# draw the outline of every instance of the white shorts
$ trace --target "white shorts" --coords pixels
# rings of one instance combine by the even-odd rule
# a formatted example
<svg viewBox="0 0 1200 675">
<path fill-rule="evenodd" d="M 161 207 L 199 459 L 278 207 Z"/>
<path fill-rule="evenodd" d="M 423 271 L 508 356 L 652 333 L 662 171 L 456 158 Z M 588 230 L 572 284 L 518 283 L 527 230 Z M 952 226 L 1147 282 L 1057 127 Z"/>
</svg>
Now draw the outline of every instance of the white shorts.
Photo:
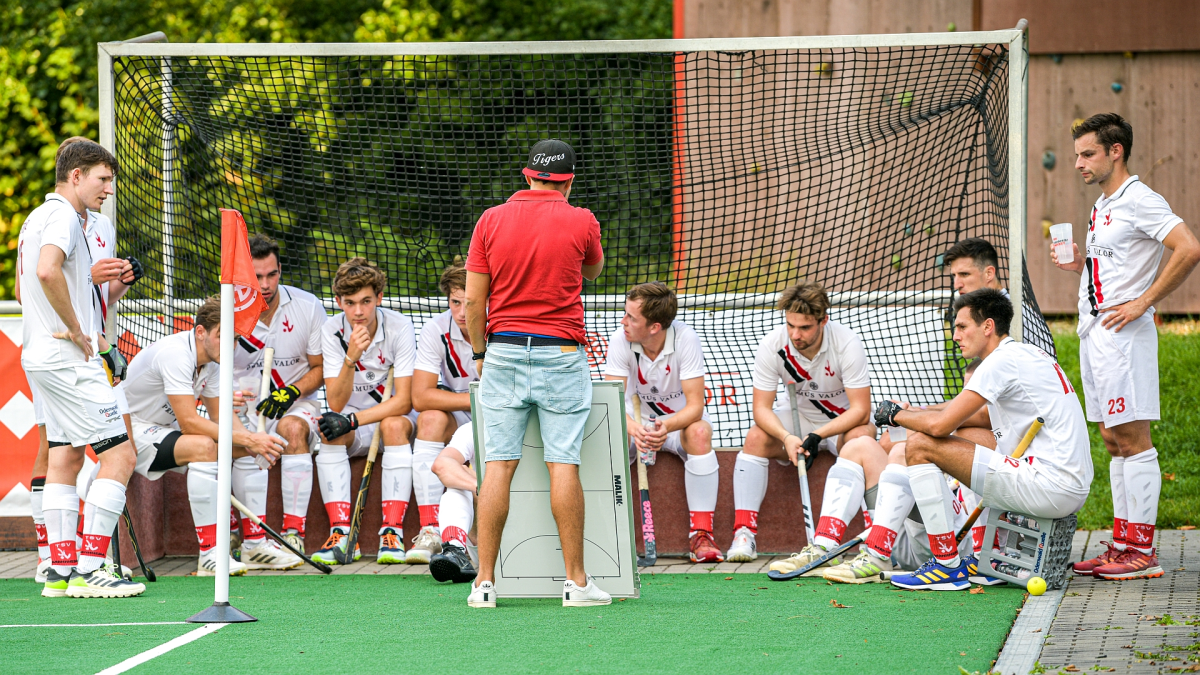
<svg viewBox="0 0 1200 675">
<path fill-rule="evenodd" d="M 34 410 L 34 421 L 36 426 L 43 426 L 46 424 L 42 396 L 36 385 L 32 379 L 28 379 L 32 395 L 32 402 Z M 119 412 L 123 415 L 129 414 L 128 403 L 123 388 L 114 387 L 113 389 L 117 402 Z"/>
<path fill-rule="evenodd" d="M 48 440 L 53 444 L 68 444 L 80 448 L 126 434 L 126 429 L 113 387 L 109 384 L 106 373 L 96 359 L 79 365 L 53 370 L 37 370 L 27 372 L 28 379 L 40 393 Z"/>
<path fill-rule="evenodd" d="M 776 406 L 773 411 L 789 434 L 795 435 L 803 440 L 809 433 L 813 433 L 818 428 L 827 424 L 830 420 L 824 417 L 818 419 L 808 417 L 803 409 L 799 412 L 800 430 L 794 429 L 792 411 L 785 398 L 783 403 Z M 822 440 L 819 449 L 831 453 L 834 457 L 838 456 L 838 441 L 840 436 L 836 435 Z M 781 465 L 790 466 L 790 461 L 784 460 L 777 460 Z"/>
<path fill-rule="evenodd" d="M 1119 333 L 1105 329 L 1097 319 L 1080 339 L 1079 355 L 1087 421 L 1101 422 L 1110 427 L 1137 420 L 1160 420 L 1158 353 L 1158 338 L 1152 315 L 1148 314 L 1128 324 Z"/>
<path fill-rule="evenodd" d="M 347 453 L 349 457 L 367 456 L 375 429 L 379 426 L 380 422 L 361 426 L 354 431 L 352 440 L 347 449 Z M 383 439 L 381 433 L 379 452 L 383 452 Z"/>
<path fill-rule="evenodd" d="M 681 435 L 683 430 L 677 430 L 669 432 L 662 446 L 658 452 L 665 452 L 676 455 L 685 462 L 688 460 L 688 455 L 682 444 Z M 631 464 L 637 457 L 636 445 L 630 440 L 628 447 Z M 702 420 L 712 424 L 706 411 L 702 413 Z M 666 417 L 660 418 L 665 421 Z"/>
<path fill-rule="evenodd" d="M 310 453 L 314 453 L 319 451 L 321 440 L 318 424 L 321 416 L 319 401 L 306 399 L 302 399 L 294 403 L 285 414 L 283 418 L 293 417 L 298 418 L 307 424 L 309 430 L 308 443 Z M 258 413 L 252 406 L 246 412 L 246 417 L 249 422 L 248 428 L 252 431 L 257 431 Z M 277 434 L 277 429 L 280 419 L 267 418 L 265 427 L 268 434 Z"/>
<path fill-rule="evenodd" d="M 1078 495 L 1065 491 L 1035 466 L 1036 458 L 1032 456 L 1016 459 L 980 445 L 976 445 L 971 478 L 971 489 L 982 496 L 982 506 L 1004 510 L 1010 510 L 1036 518 L 1062 518 L 1079 511 L 1086 500 L 1087 495 Z"/>
<path fill-rule="evenodd" d="M 156 480 L 162 477 L 166 471 L 151 471 L 151 467 L 159 451 L 158 445 L 173 433 L 181 433 L 176 425 L 166 426 L 144 423 L 132 419 L 131 424 L 134 435 L 132 439 L 137 453 L 135 472 L 151 480 Z M 186 467 L 177 467 L 172 470 L 181 473 L 186 472 Z"/>
</svg>

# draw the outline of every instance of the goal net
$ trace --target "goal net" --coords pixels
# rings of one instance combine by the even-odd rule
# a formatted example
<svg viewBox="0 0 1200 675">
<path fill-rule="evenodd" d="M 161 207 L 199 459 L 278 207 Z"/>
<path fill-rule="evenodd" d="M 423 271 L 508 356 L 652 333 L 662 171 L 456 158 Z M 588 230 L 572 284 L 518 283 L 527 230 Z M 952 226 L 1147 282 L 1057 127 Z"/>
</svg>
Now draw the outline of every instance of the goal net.
<svg viewBox="0 0 1200 675">
<path fill-rule="evenodd" d="M 199 300 L 218 291 L 220 208 L 240 209 L 250 228 L 282 243 L 283 281 L 330 299 L 330 282 L 339 263 L 358 254 L 377 262 L 388 274 L 387 304 L 421 324 L 446 307 L 435 283 L 442 269 L 466 251 L 479 214 L 524 187 L 520 171 L 532 143 L 549 136 L 570 142 L 579 158 L 571 203 L 592 209 L 601 223 L 607 264 L 601 277 L 584 288 L 590 360 L 598 378 L 609 337 L 619 328 L 626 288 L 653 279 L 668 281 L 680 292 L 680 318 L 698 331 L 706 348 L 708 406 L 719 445 L 738 445 L 752 422 L 751 375 L 758 340 L 784 319 L 773 307 L 779 291 L 802 278 L 822 282 L 835 302 L 831 317 L 860 333 L 870 359 L 874 400 L 895 396 L 918 403 L 936 403 L 961 388 L 961 363 L 947 326 L 953 284 L 940 256 L 962 237 L 985 237 L 1000 252 L 999 280 L 1019 298 L 1022 339 L 1054 353 L 1022 261 L 1025 164 L 1013 168 L 1014 120 L 1024 120 L 1023 87 L 1010 82 L 1019 32 L 955 35 L 537 44 L 240 45 L 102 44 L 102 67 L 111 66 L 111 96 L 101 117 L 121 165 L 115 212 L 122 255 L 138 255 L 149 273 L 121 304 L 117 330 L 126 353 L 182 328 Z"/>
</svg>

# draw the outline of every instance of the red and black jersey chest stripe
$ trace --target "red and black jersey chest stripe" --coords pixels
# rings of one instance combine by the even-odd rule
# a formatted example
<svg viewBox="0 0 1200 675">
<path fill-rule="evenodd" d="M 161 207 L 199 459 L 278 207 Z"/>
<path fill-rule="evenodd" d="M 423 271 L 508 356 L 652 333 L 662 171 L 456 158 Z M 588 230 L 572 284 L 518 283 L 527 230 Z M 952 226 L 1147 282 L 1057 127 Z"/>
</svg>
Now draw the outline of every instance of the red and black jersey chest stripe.
<svg viewBox="0 0 1200 675">
<path fill-rule="evenodd" d="M 810 403 L 829 419 L 834 419 L 846 412 L 846 409 L 838 406 L 826 400 L 814 400 L 810 399 Z"/>
<path fill-rule="evenodd" d="M 236 337 L 238 343 L 246 352 L 253 354 L 265 348 L 265 343 L 258 339 L 252 335 L 240 335 Z"/>
<path fill-rule="evenodd" d="M 465 377 L 466 373 L 459 358 L 454 349 L 451 334 L 448 332 L 440 336 L 445 349 L 448 367 L 452 376 L 458 378 Z"/>
<path fill-rule="evenodd" d="M 673 414 L 677 412 L 660 402 L 646 402 L 646 405 L 659 416 L 663 416 Z"/>
<path fill-rule="evenodd" d="M 382 403 L 383 397 L 385 390 L 385 384 L 379 384 L 373 389 L 368 392 L 371 397 L 377 404 Z"/>
<path fill-rule="evenodd" d="M 797 383 L 813 379 L 807 372 L 790 353 L 786 347 L 781 349 L 777 352 L 781 359 L 785 369 L 793 378 Z"/>
<path fill-rule="evenodd" d="M 344 354 L 348 354 L 348 345 L 344 339 L 344 331 L 341 330 L 334 332 L 343 350 Z M 360 361 L 355 361 L 354 366 L 354 371 L 363 371 L 365 368 Z"/>
<path fill-rule="evenodd" d="M 1088 300 L 1091 307 L 1091 316 L 1097 316 L 1099 312 L 1099 304 L 1103 303 L 1103 294 L 1099 271 L 1099 260 L 1091 256 L 1085 256 L 1085 273 L 1087 278 Z M 1089 233 L 1094 231 L 1096 218 L 1098 211 L 1094 206 L 1089 222 Z"/>
</svg>

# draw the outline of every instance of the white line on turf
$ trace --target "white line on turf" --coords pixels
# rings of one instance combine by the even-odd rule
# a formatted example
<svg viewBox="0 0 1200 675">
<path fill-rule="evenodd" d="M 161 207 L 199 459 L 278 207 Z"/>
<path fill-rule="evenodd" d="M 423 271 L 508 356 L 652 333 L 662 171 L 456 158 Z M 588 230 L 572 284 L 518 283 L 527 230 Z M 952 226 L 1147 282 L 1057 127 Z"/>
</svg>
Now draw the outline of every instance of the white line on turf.
<svg viewBox="0 0 1200 675">
<path fill-rule="evenodd" d="M 77 624 L 22 624 L 0 625 L 0 629 L 7 628 L 35 628 L 52 627 L 56 628 L 63 627 L 100 627 L 123 626 L 171 625 L 181 625 L 187 623 L 182 621 L 169 621 L 167 622 L 139 622 L 117 623 L 99 623 Z"/>
<path fill-rule="evenodd" d="M 137 655 L 101 671 L 96 675 L 116 675 L 127 671 L 185 644 L 189 643 L 214 632 L 228 625 L 227 623 L 213 623 L 203 625 L 196 629 L 147 651 Z"/>
</svg>

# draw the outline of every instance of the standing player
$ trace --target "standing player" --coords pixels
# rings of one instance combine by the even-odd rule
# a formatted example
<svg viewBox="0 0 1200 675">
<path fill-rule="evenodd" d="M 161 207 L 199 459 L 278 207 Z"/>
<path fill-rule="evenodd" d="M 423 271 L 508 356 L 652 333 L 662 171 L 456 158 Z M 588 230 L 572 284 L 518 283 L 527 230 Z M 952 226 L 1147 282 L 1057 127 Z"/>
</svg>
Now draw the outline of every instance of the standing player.
<svg viewBox="0 0 1200 675">
<path fill-rule="evenodd" d="M 188 496 L 200 548 L 197 572 L 198 576 L 212 576 L 216 569 L 216 525 L 218 517 L 229 517 L 217 512 L 217 459 L 219 383 L 220 300 L 215 296 L 207 299 L 197 312 L 193 329 L 161 338 L 139 353 L 130 365 L 128 377 L 120 386 L 129 402 L 137 454 L 137 472 L 151 480 L 158 480 L 166 471 L 187 466 Z M 302 565 L 302 560 L 270 539 L 259 541 L 248 539 L 242 543 L 241 562 L 230 558 L 230 575 L 242 575 L 248 569 L 288 569 Z M 273 435 L 249 432 L 236 417 L 233 422 L 234 461 L 253 455 L 266 457 L 273 463 L 285 449 L 286 442 Z M 197 408 L 197 400 L 203 401 L 209 417 L 201 416 Z"/>
<path fill-rule="evenodd" d="M 984 360 L 962 392 L 940 410 L 906 410 L 892 401 L 881 403 L 875 414 L 876 424 L 910 429 L 905 451 L 909 480 L 934 557 L 911 574 L 891 577 L 893 585 L 908 589 L 964 590 L 970 587 L 971 566 L 961 558 L 955 541 L 953 501 L 944 471 L 982 497 L 982 505 L 1018 512 L 1039 520 L 1061 518 L 1076 512 L 1085 502 L 1093 475 L 1086 425 L 1078 398 L 1059 365 L 1041 349 L 1014 341 L 1007 336 L 1013 312 L 1011 302 L 995 289 L 984 289 L 958 297 L 953 306 L 956 315 L 954 338 L 965 357 Z M 951 434 L 986 406 L 997 442 L 995 450 Z M 1021 460 L 1008 456 L 1038 416 L 1046 421 Z"/>
<path fill-rule="evenodd" d="M 473 524 L 474 502 L 478 495 L 478 484 L 475 472 L 471 467 L 475 457 L 475 448 L 472 424 L 468 421 L 457 429 L 450 441 L 440 453 L 433 465 L 434 472 L 446 488 L 440 500 L 439 522 L 441 529 L 441 551 L 432 557 L 429 564 L 431 575 L 438 581 L 452 581 L 456 583 L 464 583 L 475 578 L 476 572 L 468 552 L 470 543 L 468 536 Z"/>
<path fill-rule="evenodd" d="M 627 410 L 640 409 L 641 423 L 627 414 L 631 456 L 637 461 L 637 452 L 669 451 L 684 461 L 686 491 L 690 517 L 689 536 L 690 558 L 693 562 L 720 562 L 725 559 L 713 540 L 713 522 L 719 484 L 717 456 L 712 447 L 712 427 L 705 412 L 704 357 L 701 341 L 693 329 L 677 319 L 677 300 L 675 291 L 660 281 L 635 285 L 627 292 L 622 326 L 610 338 L 604 370 L 604 379 L 621 381 L 625 385 Z M 642 425 L 657 416 L 657 426 L 653 431 Z"/>
<path fill-rule="evenodd" d="M 852 330 L 828 319 L 829 300 L 823 287 L 814 281 L 803 281 L 781 293 L 777 308 L 785 314 L 785 323 L 765 336 L 756 353 L 753 382 L 753 412 L 755 423 L 748 432 L 744 448 L 737 456 L 733 481 L 735 508 L 734 538 L 726 559 L 732 562 L 750 562 L 757 557 L 755 541 L 758 512 L 766 492 L 769 460 L 774 459 L 795 464 L 802 458 L 811 465 L 821 448 L 837 454 L 839 446 L 859 436 L 875 437 L 875 429 L 870 423 L 870 381 L 866 355 L 860 340 Z M 791 401 L 775 406 L 779 383 L 796 383 L 801 429 L 792 429 Z"/>
<path fill-rule="evenodd" d="M 24 299 L 22 366 L 42 397 L 49 451 L 43 507 L 51 560 L 42 594 L 47 597 L 127 597 L 141 594 L 146 587 L 123 579 L 102 568 L 112 534 L 125 504 L 126 485 L 136 460 L 111 384 L 95 352 L 98 340 L 91 272 L 92 260 L 84 238 L 88 210 L 97 210 L 112 191 L 117 162 L 106 149 L 90 141 L 79 141 L 63 148 L 56 163 L 56 192 L 47 195 L 45 203 L 32 212 L 21 227 L 18 246 L 18 267 Z M 75 538 L 79 504 L 74 481 L 88 444 L 99 457 L 100 469 L 87 495 L 81 550 L 77 550 Z"/>
<path fill-rule="evenodd" d="M 312 452 L 319 444 L 318 427 L 321 406 L 316 394 L 323 383 L 321 330 L 327 318 L 322 302 L 310 293 L 294 287 L 280 284 L 281 270 L 278 244 L 269 237 L 257 234 L 249 239 L 252 260 L 261 293 L 268 306 L 249 336 L 237 336 L 235 354 L 235 381 L 258 397 L 264 363 L 263 349 L 274 348 L 270 395 L 247 413 L 250 428 L 257 429 L 257 415 L 262 414 L 268 418 L 266 431 L 282 436 L 287 443 L 280 461 L 283 504 L 283 535 L 292 546 L 303 551 L 305 524 L 313 482 Z M 265 520 L 268 472 L 258 468 L 253 457 L 247 456 L 234 461 L 232 486 L 235 496 L 261 518 Z M 267 539 L 265 532 L 243 516 L 242 525 L 246 540 L 254 546 Z"/>
<path fill-rule="evenodd" d="M 1200 244 L 1181 218 L 1173 213 L 1166 201 L 1127 170 L 1133 142 L 1131 125 L 1115 113 L 1094 115 L 1073 129 L 1077 167 L 1086 185 L 1097 184 L 1103 189 L 1092 210 L 1086 240 L 1086 256 L 1081 256 L 1076 244 L 1072 263 L 1059 263 L 1052 249 L 1052 258 L 1060 268 L 1082 274 L 1079 296 L 1080 365 L 1088 420 L 1098 423 L 1104 443 L 1112 458 L 1109 467 L 1114 515 L 1113 541 L 1100 556 L 1074 565 L 1075 573 L 1110 579 L 1131 579 L 1163 575 L 1153 547 L 1162 472 L 1151 437 L 1150 421 L 1160 419 L 1157 331 L 1153 321 L 1154 305 L 1178 287 L 1200 261 Z M 1174 251 L 1161 274 L 1155 278 L 1165 247 Z"/>
<path fill-rule="evenodd" d="M 382 522 L 378 563 L 404 563 L 402 523 L 412 489 L 412 423 L 406 416 L 411 410 L 411 383 L 415 357 L 413 324 L 408 317 L 381 306 L 387 278 L 379 268 L 364 258 L 354 258 L 339 266 L 331 288 L 342 312 L 327 320 L 323 328 L 323 365 L 327 402 L 332 412 L 326 412 L 318 423 L 324 442 L 316 460 L 321 491 L 331 526 L 330 536 L 313 558 L 329 564 L 337 564 L 334 549 L 339 546 L 344 551 L 351 518 L 351 478 L 349 457 L 367 455 L 376 424 L 382 426 Z M 393 394 L 387 402 L 382 402 L 389 367 L 393 368 L 394 381 Z M 353 560 L 362 556 L 356 543 Z"/>
<path fill-rule="evenodd" d="M 471 382 L 478 380 L 466 325 L 465 307 L 466 270 L 459 261 L 444 269 L 438 285 L 447 297 L 449 308 L 423 325 L 418 341 L 416 360 L 412 383 L 413 408 L 419 412 L 416 418 L 416 439 L 413 445 L 413 480 L 420 517 L 421 528 L 404 560 L 409 563 L 429 563 L 432 556 L 441 551 L 441 536 L 439 532 L 439 504 L 442 499 L 443 485 L 433 470 L 433 465 L 445 446 L 460 426 L 469 424 L 471 418 L 468 388 Z"/>
</svg>

